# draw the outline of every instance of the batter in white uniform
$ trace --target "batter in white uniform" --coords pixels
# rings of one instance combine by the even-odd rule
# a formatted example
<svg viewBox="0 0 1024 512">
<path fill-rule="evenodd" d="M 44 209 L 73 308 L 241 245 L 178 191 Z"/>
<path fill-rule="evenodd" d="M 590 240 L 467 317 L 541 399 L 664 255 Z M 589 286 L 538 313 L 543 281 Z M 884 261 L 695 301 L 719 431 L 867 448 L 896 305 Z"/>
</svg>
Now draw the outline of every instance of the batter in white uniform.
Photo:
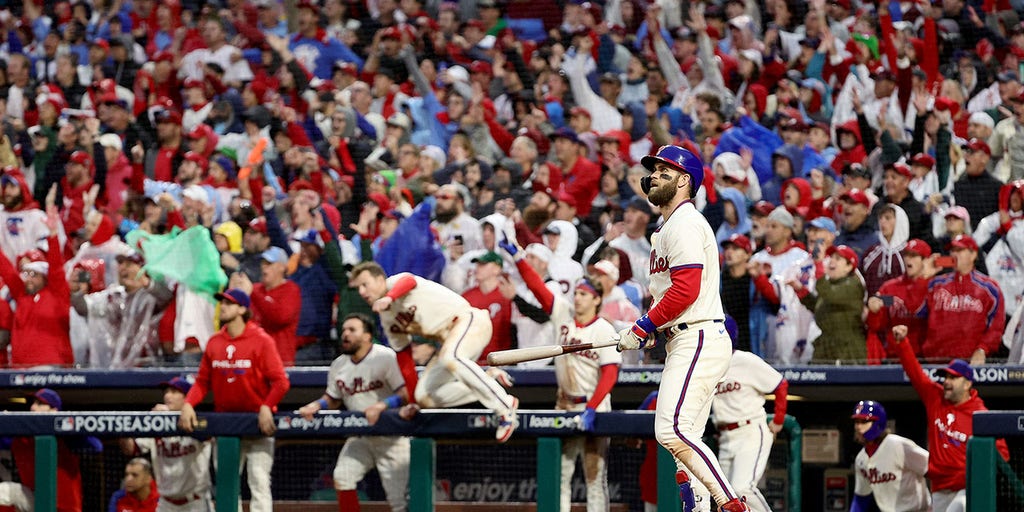
<svg viewBox="0 0 1024 512">
<path fill-rule="evenodd" d="M 322 409 L 335 409 L 342 405 L 349 411 L 363 411 L 371 425 L 376 423 L 383 411 L 389 408 L 397 408 L 408 401 L 408 395 L 395 352 L 390 348 L 373 343 L 374 321 L 369 317 L 358 312 L 347 316 L 342 325 L 341 355 L 333 361 L 329 371 L 326 392 L 321 398 L 302 407 L 299 411 L 305 418 L 311 420 L 316 412 Z M 377 468 L 392 511 L 405 512 L 408 506 L 406 493 L 409 476 L 410 445 L 408 437 L 376 436 L 348 437 L 339 455 L 333 476 L 340 510 L 359 512 L 359 504 L 356 486 L 373 467 Z"/>
<path fill-rule="evenodd" d="M 508 394 L 502 386 L 475 363 L 491 338 L 492 328 L 489 312 L 472 307 L 464 298 L 439 284 L 407 273 L 397 274 L 388 278 L 382 268 L 374 262 L 363 262 L 352 269 L 350 284 L 380 317 L 385 334 L 400 358 L 411 352 L 410 346 L 413 335 L 441 341 L 442 346 L 423 372 L 416 386 L 408 385 L 415 377 L 405 376 L 407 387 L 415 389 L 414 397 L 417 404 L 424 408 L 451 407 L 478 401 L 499 415 L 496 437 L 499 442 L 507 442 L 517 425 L 516 410 L 519 400 Z"/>
<path fill-rule="evenodd" d="M 698 156 L 678 146 L 662 146 L 656 156 L 645 156 L 641 162 L 652 174 L 640 181 L 649 201 L 660 209 L 664 222 L 652 236 L 649 289 L 654 300 L 652 308 L 629 328 L 620 331 L 619 351 L 654 345 L 653 334 L 662 330 L 667 338 L 666 354 L 656 411 L 655 437 L 673 455 L 677 463 L 677 479 L 684 511 L 694 510 L 697 506 L 690 475 L 704 485 L 723 512 L 734 512 L 750 510 L 741 500 L 728 481 L 713 452 L 703 443 L 702 438 L 716 386 L 725 374 L 731 358 L 732 345 L 724 326 L 724 313 L 719 295 L 720 277 L 718 246 L 714 234 L 705 218 L 695 208 L 692 199 L 703 180 L 703 165 Z"/>
<path fill-rule="evenodd" d="M 757 486 L 765 471 L 775 435 L 782 429 L 786 409 L 788 384 L 781 374 L 759 357 L 749 352 L 734 350 L 730 365 L 723 380 L 717 385 L 712 408 L 713 420 L 720 433 L 719 444 L 719 460 L 723 471 L 740 496 L 753 511 L 770 512 L 770 507 Z M 764 406 L 767 393 L 775 393 L 775 414 L 772 422 L 768 424 Z M 727 317 L 726 328 L 735 343 L 732 329 L 736 323 Z"/>
<path fill-rule="evenodd" d="M 855 408 L 853 416 L 856 440 L 865 446 L 857 455 L 855 462 L 855 479 L 854 498 L 850 512 L 865 512 L 876 509 L 882 512 L 922 512 L 931 510 L 931 498 L 925 478 L 928 462 L 929 453 L 909 439 L 891 433 L 887 428 L 887 416 L 882 404 L 869 400 L 859 402 Z"/>
<path fill-rule="evenodd" d="M 550 317 L 557 333 L 557 343 L 561 345 L 573 345 L 598 342 L 613 339 L 616 335 L 614 326 L 598 316 L 603 290 L 588 280 L 583 280 L 575 287 L 573 304 L 569 304 L 561 295 L 553 293 L 545 284 L 540 276 L 525 259 L 519 248 L 504 240 L 500 245 L 513 256 L 523 279 Z M 578 418 L 578 428 L 584 431 L 592 431 L 596 412 L 611 411 L 610 392 L 616 381 L 622 360 L 621 355 L 610 346 L 602 349 L 581 351 L 555 358 L 556 379 L 559 385 L 556 409 L 570 411 L 582 411 Z M 577 460 L 582 455 L 587 492 L 586 500 L 588 512 L 606 511 L 609 507 L 606 458 L 610 442 L 609 437 L 571 437 L 563 439 L 562 458 L 560 510 L 570 510 L 572 498 L 571 483 Z"/>
<path fill-rule="evenodd" d="M 129 455 L 150 454 L 154 476 L 160 496 L 157 508 L 158 512 L 208 512 L 213 509 L 210 496 L 211 482 L 210 473 L 211 443 L 186 436 L 173 436 L 175 437 L 122 439 L 122 450 Z M 164 394 L 163 403 L 155 405 L 153 411 L 181 411 L 187 393 L 192 386 L 182 377 L 175 377 L 161 384 Z"/>
</svg>

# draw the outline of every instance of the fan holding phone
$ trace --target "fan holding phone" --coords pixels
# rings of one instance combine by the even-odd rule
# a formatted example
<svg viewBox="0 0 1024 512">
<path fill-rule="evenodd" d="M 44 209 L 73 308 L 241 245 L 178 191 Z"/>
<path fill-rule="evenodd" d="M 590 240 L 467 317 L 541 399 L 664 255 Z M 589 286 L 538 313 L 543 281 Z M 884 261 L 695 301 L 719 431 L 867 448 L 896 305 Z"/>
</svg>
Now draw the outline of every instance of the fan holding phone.
<svg viewBox="0 0 1024 512">
<path fill-rule="evenodd" d="M 893 359 L 897 358 L 896 346 L 891 331 L 893 325 L 908 325 L 908 340 L 916 354 L 920 354 L 920 346 L 927 331 L 927 319 L 916 317 L 916 312 L 920 309 L 926 298 L 929 280 L 934 271 L 930 269 L 929 260 L 932 254 L 930 246 L 920 239 L 911 239 L 906 244 L 901 253 L 906 269 L 906 273 L 883 283 L 876 294 L 867 300 L 868 312 L 866 322 L 868 329 L 867 343 L 869 361 L 877 362 L 885 358 Z"/>
</svg>

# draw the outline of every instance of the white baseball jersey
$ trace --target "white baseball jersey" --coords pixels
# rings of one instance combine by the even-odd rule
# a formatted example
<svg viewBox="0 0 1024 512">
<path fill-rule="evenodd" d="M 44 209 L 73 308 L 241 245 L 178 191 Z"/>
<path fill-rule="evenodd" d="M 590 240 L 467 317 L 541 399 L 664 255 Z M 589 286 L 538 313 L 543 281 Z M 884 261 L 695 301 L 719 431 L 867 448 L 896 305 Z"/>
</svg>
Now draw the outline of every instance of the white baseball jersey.
<svg viewBox="0 0 1024 512">
<path fill-rule="evenodd" d="M 172 498 L 187 498 L 195 495 L 206 496 L 210 489 L 210 471 L 211 443 L 184 436 L 174 436 L 159 438 L 136 438 L 135 443 L 142 452 L 151 454 L 154 475 L 160 495 Z"/>
<path fill-rule="evenodd" d="M 701 268 L 700 291 L 695 301 L 678 316 L 658 328 L 667 328 L 682 322 L 693 324 L 700 321 L 724 319 L 724 313 L 718 289 L 720 285 L 720 274 L 718 244 L 714 233 L 707 222 L 690 200 L 678 206 L 652 235 L 652 248 L 650 256 L 650 266 L 649 289 L 654 300 L 652 310 L 672 286 L 671 272 L 678 269 Z M 715 289 L 714 293 L 707 292 Z"/>
<path fill-rule="evenodd" d="M 464 251 L 466 252 L 484 249 L 482 234 L 482 228 L 479 220 L 476 219 L 467 213 L 463 212 L 447 223 L 443 223 L 435 221 L 431 223 L 431 227 L 437 230 L 439 240 L 444 244 L 458 236 L 462 237 Z"/>
<path fill-rule="evenodd" d="M 747 420 L 755 420 L 762 423 L 765 421 L 765 394 L 772 392 L 782 380 L 782 375 L 758 356 L 749 352 L 736 350 L 733 354 L 729 367 L 722 381 L 718 382 L 712 406 L 712 410 L 716 423 L 735 423 Z"/>
<path fill-rule="evenodd" d="M 375 343 L 364 358 L 355 364 L 349 355 L 341 355 L 333 361 L 329 369 L 326 393 L 333 398 L 342 401 L 346 409 L 353 411 L 364 411 L 370 406 L 387 398 L 405 385 L 394 350 Z"/>
<path fill-rule="evenodd" d="M 863 496 L 873 494 L 876 503 L 882 512 L 927 511 L 930 506 L 930 495 L 924 478 L 927 468 L 929 453 L 910 440 L 896 434 L 888 434 L 884 438 L 873 455 L 869 456 L 863 448 L 858 454 L 855 463 L 855 494 Z"/>
<path fill-rule="evenodd" d="M 411 343 L 411 335 L 416 335 L 440 341 L 444 340 L 455 318 L 460 314 L 466 314 L 473 308 L 463 297 L 435 282 L 407 273 L 401 273 L 387 278 L 388 289 L 392 288 L 397 281 L 407 276 L 415 278 L 416 285 L 411 291 L 395 300 L 388 309 L 380 314 L 382 326 L 394 351 L 400 351 Z"/>
<path fill-rule="evenodd" d="M 622 356 L 613 346 L 599 349 L 581 351 L 555 358 L 555 369 L 559 390 L 569 396 L 589 398 L 594 392 L 600 379 L 602 366 L 610 364 L 621 364 Z M 597 317 L 591 322 L 583 327 L 575 323 L 573 307 L 566 301 L 556 294 L 551 317 L 557 332 L 557 342 L 561 345 L 574 345 L 604 341 L 614 338 L 617 334 L 613 326 L 604 319 Z M 610 405 L 610 393 L 601 404 L 601 410 Z"/>
</svg>

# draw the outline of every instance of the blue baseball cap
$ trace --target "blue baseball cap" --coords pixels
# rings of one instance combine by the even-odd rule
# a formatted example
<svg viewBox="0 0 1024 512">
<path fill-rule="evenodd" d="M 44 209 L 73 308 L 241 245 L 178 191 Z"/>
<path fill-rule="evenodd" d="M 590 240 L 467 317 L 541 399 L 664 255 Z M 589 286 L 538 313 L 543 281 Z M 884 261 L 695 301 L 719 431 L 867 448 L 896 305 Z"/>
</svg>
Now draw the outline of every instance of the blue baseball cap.
<svg viewBox="0 0 1024 512">
<path fill-rule="evenodd" d="M 265 250 L 261 255 L 261 259 L 270 263 L 287 263 L 288 257 L 284 250 L 279 247 L 273 246 Z"/>
<path fill-rule="evenodd" d="M 972 367 L 965 361 L 961 359 L 953 359 L 946 368 L 938 370 L 937 374 L 944 376 L 951 376 L 963 377 L 969 381 L 974 382 L 974 373 Z"/>
<path fill-rule="evenodd" d="M 48 388 L 42 388 L 32 396 L 38 401 L 48 405 L 54 409 L 59 410 L 62 408 L 62 402 L 61 398 L 57 392 Z"/>
<path fill-rule="evenodd" d="M 831 218 L 827 217 L 818 217 L 808 222 L 809 226 L 814 228 L 826 230 L 833 234 L 838 234 L 837 227 L 835 223 Z"/>
<path fill-rule="evenodd" d="M 168 381 L 160 383 L 160 388 L 162 389 L 173 388 L 183 393 L 183 394 L 187 394 L 191 388 L 191 384 L 185 379 L 179 376 L 175 376 Z"/>
<path fill-rule="evenodd" d="M 248 308 L 251 306 L 251 301 L 249 295 L 237 288 L 226 289 L 224 292 L 213 295 L 217 301 L 227 301 Z"/>
</svg>

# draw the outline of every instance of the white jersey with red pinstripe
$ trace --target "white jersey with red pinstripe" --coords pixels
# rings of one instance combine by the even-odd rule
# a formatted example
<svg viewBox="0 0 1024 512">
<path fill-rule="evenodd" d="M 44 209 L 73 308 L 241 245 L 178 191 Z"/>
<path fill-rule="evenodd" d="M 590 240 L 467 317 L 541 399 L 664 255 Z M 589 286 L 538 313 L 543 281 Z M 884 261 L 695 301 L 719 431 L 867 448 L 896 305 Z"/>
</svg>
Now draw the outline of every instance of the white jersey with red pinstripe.
<svg viewBox="0 0 1024 512">
<path fill-rule="evenodd" d="M 714 233 L 701 213 L 697 211 L 692 202 L 687 200 L 675 209 L 660 228 L 653 233 L 651 238 L 652 246 L 650 261 L 649 289 L 654 300 L 651 309 L 655 308 L 673 285 L 672 276 L 673 271 L 684 269 L 700 269 L 700 293 L 692 304 L 670 321 L 657 327 L 661 330 L 683 322 L 690 324 L 707 320 L 724 320 L 724 312 L 718 292 L 720 276 L 718 246 Z M 703 293 L 712 289 L 715 293 Z"/>
</svg>

